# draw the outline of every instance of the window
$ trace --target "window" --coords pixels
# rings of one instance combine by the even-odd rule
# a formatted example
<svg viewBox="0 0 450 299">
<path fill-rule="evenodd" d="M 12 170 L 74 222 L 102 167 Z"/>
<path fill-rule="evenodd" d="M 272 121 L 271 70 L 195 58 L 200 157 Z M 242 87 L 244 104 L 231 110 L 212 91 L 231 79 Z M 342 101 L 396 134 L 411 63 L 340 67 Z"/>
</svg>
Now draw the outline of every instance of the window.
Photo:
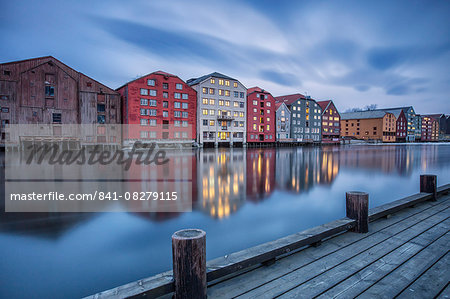
<svg viewBox="0 0 450 299">
<path fill-rule="evenodd" d="M 140 115 L 146 115 L 146 109 L 141 108 L 140 111 Z"/>
<path fill-rule="evenodd" d="M 157 120 L 155 119 L 149 119 L 149 125 L 152 126 L 156 126 L 157 122 Z"/>
<path fill-rule="evenodd" d="M 155 80 L 153 79 L 148 79 L 147 81 L 147 85 L 151 86 L 155 86 Z"/>
<path fill-rule="evenodd" d="M 10 76 L 11 75 L 11 71 L 9 70 L 4 70 L 3 73 L 5 76 Z"/>
<path fill-rule="evenodd" d="M 230 81 L 228 80 L 226 80 L 225 83 L 226 86 L 230 86 Z"/>
<path fill-rule="evenodd" d="M 179 83 L 176 84 L 176 89 L 178 90 L 182 90 L 183 89 L 183 85 Z"/>
<path fill-rule="evenodd" d="M 163 83 L 163 89 L 168 89 L 168 83 Z"/>
<path fill-rule="evenodd" d="M 9 113 L 9 108 L 7 107 L 2 107 L 1 110 L 2 113 Z M 34 111 L 33 113 L 35 113 Z"/>
<path fill-rule="evenodd" d="M 97 104 L 97 112 L 105 112 L 105 104 Z"/>
<path fill-rule="evenodd" d="M 230 106 L 230 101 L 228 100 L 225 101 L 225 106 Z"/>
<path fill-rule="evenodd" d="M 236 89 L 238 87 L 238 83 L 236 82 L 234 82 L 233 85 Z"/>
<path fill-rule="evenodd" d="M 244 117 L 244 112 L 240 112 L 239 115 L 240 117 Z"/>
<path fill-rule="evenodd" d="M 183 93 L 182 95 L 182 99 L 183 99 L 187 100 L 188 98 L 188 94 Z"/>
<path fill-rule="evenodd" d="M 204 126 L 207 126 L 208 124 L 208 120 L 204 119 L 202 122 Z"/>
<path fill-rule="evenodd" d="M 219 95 L 223 96 L 224 94 L 224 90 L 223 89 L 219 89 Z"/>
<path fill-rule="evenodd" d="M 271 102 L 267 102 L 266 105 L 267 107 L 271 107 Z"/>
<path fill-rule="evenodd" d="M 148 90 L 146 89 L 142 89 L 141 87 L 140 92 L 140 94 L 143 95 L 148 95 Z"/>
<path fill-rule="evenodd" d="M 255 117 L 254 115 L 253 120 L 256 121 L 257 119 L 256 115 Z"/>
<path fill-rule="evenodd" d="M 188 103 L 182 103 L 182 109 L 188 109 Z"/>
<path fill-rule="evenodd" d="M 163 101 L 163 108 L 168 108 L 168 101 Z"/>
<path fill-rule="evenodd" d="M 224 80 L 223 79 L 219 79 L 218 83 L 220 84 L 218 85 L 224 85 Z"/>
<path fill-rule="evenodd" d="M 181 99 L 181 93 L 174 93 L 174 98 L 177 99 Z"/>
<path fill-rule="evenodd" d="M 208 104 L 208 99 L 207 98 L 203 98 L 202 101 L 203 104 L 206 105 Z"/>
<path fill-rule="evenodd" d="M 146 99 L 141 98 L 140 100 L 140 104 L 142 105 L 146 105 L 144 106 L 148 105 L 148 100 Z"/>
<path fill-rule="evenodd" d="M 229 90 L 225 90 L 225 96 L 230 96 L 230 91 Z"/>
<path fill-rule="evenodd" d="M 157 105 L 157 101 L 155 100 L 150 100 L 148 101 L 149 105 L 149 106 L 153 106 L 156 107 Z"/>
<path fill-rule="evenodd" d="M 208 88 L 204 87 L 202 89 L 203 94 L 208 94 Z"/>
<path fill-rule="evenodd" d="M 240 102 L 240 108 L 244 108 L 244 104 L 245 106 L 244 102 Z"/>
<path fill-rule="evenodd" d="M 179 120 L 175 120 L 174 122 L 174 126 L 176 127 L 180 127 L 181 123 Z"/>
<path fill-rule="evenodd" d="M 244 98 L 244 92 L 240 92 L 240 98 Z"/>
<path fill-rule="evenodd" d="M 219 100 L 218 102 L 219 106 L 223 106 L 224 105 L 224 101 L 223 100 Z"/>
<path fill-rule="evenodd" d="M 209 102 L 210 105 L 215 105 L 215 100 L 214 99 L 210 99 Z"/>
<path fill-rule="evenodd" d="M 215 93 L 215 88 L 210 88 L 209 90 L 209 94 L 214 95 Z"/>
<path fill-rule="evenodd" d="M 181 107 L 180 102 L 174 102 L 174 108 L 178 108 L 179 109 Z"/>
<path fill-rule="evenodd" d="M 188 122 L 186 121 L 182 121 L 182 126 L 184 127 L 188 127 Z"/>
<path fill-rule="evenodd" d="M 234 104 L 233 102 L 234 107 L 239 107 L 239 102 L 235 101 L 234 100 Z"/>
<path fill-rule="evenodd" d="M 140 119 L 140 125 L 143 126 L 147 126 L 148 124 L 148 120 L 146 119 Z"/>
<path fill-rule="evenodd" d="M 214 120 L 210 120 L 209 123 L 210 126 L 214 126 L 215 125 L 215 121 Z"/>
<path fill-rule="evenodd" d="M 174 117 L 180 117 L 181 116 L 181 112 L 179 111 L 174 111 Z"/>
<path fill-rule="evenodd" d="M 53 113 L 52 116 L 52 122 L 55 123 L 61 123 L 61 113 Z"/>
<path fill-rule="evenodd" d="M 253 100 L 253 105 L 257 105 L 258 101 L 257 103 L 257 100 Z"/>
<path fill-rule="evenodd" d="M 98 115 L 97 120 L 99 124 L 105 124 L 106 120 L 105 115 Z"/>
<path fill-rule="evenodd" d="M 50 85 L 46 85 L 45 88 L 45 96 L 49 96 L 53 97 L 54 95 L 54 86 Z"/>
<path fill-rule="evenodd" d="M 156 116 L 157 114 L 157 110 L 155 109 L 147 109 L 147 115 L 152 116 Z"/>
<path fill-rule="evenodd" d="M 168 98 L 168 92 L 163 92 L 163 98 Z"/>
<path fill-rule="evenodd" d="M 163 117 L 168 117 L 169 115 L 168 116 L 168 111 L 163 111 Z"/>
<path fill-rule="evenodd" d="M 234 97 L 239 97 L 239 92 L 235 91 L 234 92 Z"/>
<path fill-rule="evenodd" d="M 182 112 L 182 118 L 188 118 L 188 112 Z"/>
<path fill-rule="evenodd" d="M 208 115 L 208 110 L 206 109 L 202 109 L 202 114 L 204 115 Z"/>
<path fill-rule="evenodd" d="M 211 84 L 215 84 L 215 79 L 213 78 L 211 78 L 210 81 Z"/>
<path fill-rule="evenodd" d="M 253 111 L 255 114 L 257 112 L 257 108 L 254 108 Z"/>
</svg>

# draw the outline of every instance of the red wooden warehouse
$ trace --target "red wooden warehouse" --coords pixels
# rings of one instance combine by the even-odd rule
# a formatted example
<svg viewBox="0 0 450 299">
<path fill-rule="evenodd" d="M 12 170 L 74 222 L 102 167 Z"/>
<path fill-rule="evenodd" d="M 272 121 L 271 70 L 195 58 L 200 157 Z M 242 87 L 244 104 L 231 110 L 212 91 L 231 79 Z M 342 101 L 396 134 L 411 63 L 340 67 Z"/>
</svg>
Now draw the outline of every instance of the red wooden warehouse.
<svg viewBox="0 0 450 299">
<path fill-rule="evenodd" d="M 248 89 L 247 94 L 247 143 L 266 143 L 275 142 L 276 128 L 275 124 L 276 114 L 275 100 L 269 91 L 267 91 L 258 87 L 253 87 Z"/>
<path fill-rule="evenodd" d="M 125 125 L 123 129 L 123 141 L 125 146 L 130 146 L 136 141 L 144 142 L 167 143 L 182 143 L 190 145 L 195 141 L 196 131 L 197 97 L 196 91 L 193 89 L 177 76 L 161 71 L 156 71 L 127 83 L 116 90 L 121 94 L 123 114 L 122 119 Z"/>
<path fill-rule="evenodd" d="M 326 144 L 327 143 L 340 143 L 340 115 L 332 100 L 327 101 L 321 101 L 317 102 L 322 109 L 322 143 Z"/>
</svg>

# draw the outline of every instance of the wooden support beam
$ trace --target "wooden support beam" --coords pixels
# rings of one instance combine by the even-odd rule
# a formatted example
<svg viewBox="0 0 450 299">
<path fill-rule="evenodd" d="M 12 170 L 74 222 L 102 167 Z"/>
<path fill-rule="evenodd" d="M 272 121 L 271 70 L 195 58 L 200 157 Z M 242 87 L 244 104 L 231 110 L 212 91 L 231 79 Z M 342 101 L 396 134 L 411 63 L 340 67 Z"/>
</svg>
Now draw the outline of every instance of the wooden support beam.
<svg viewBox="0 0 450 299">
<path fill-rule="evenodd" d="M 368 193 L 355 191 L 351 191 L 346 193 L 346 216 L 351 219 L 355 219 L 357 223 L 355 227 L 351 231 L 362 233 L 368 233 Z"/>
<path fill-rule="evenodd" d="M 206 298 L 207 283 L 206 268 L 206 234 L 203 230 L 195 229 L 187 229 L 175 232 L 172 236 L 173 271 L 175 292 L 174 297 L 175 299 L 182 298 Z"/>
<path fill-rule="evenodd" d="M 437 176 L 435 175 L 420 175 L 420 192 L 426 193 L 430 193 L 432 194 L 431 201 L 436 201 L 437 199 Z"/>
</svg>

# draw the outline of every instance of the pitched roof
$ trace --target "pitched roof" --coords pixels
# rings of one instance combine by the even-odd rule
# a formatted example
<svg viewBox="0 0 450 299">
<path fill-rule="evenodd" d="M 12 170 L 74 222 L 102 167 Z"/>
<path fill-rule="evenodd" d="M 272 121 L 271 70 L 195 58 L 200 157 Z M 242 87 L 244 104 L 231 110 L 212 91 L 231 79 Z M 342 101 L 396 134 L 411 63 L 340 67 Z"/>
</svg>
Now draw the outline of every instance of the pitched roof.
<svg viewBox="0 0 450 299">
<path fill-rule="evenodd" d="M 192 78 L 187 80 L 186 83 L 192 86 L 200 83 L 206 79 L 212 77 L 238 81 L 238 80 L 233 78 L 217 72 L 215 72 L 196 78 Z"/>
<path fill-rule="evenodd" d="M 178 78 L 183 81 L 182 79 L 175 75 L 159 70 L 142 76 L 141 76 L 126 83 L 125 83 L 116 89 L 117 90 L 118 90 L 127 85 L 131 83 L 141 79 L 148 76 L 153 75 L 161 75 L 170 77 L 174 77 Z"/>
<path fill-rule="evenodd" d="M 414 108 L 411 106 L 406 106 L 404 107 L 400 107 L 386 108 L 382 108 L 376 109 L 374 110 L 388 111 L 403 110 L 405 113 L 408 112 L 409 109 Z"/>
<path fill-rule="evenodd" d="M 289 106 L 293 104 L 295 102 L 300 99 L 305 99 L 307 98 L 303 95 L 298 93 L 296 94 L 287 95 L 275 97 L 275 101 L 278 102 L 282 102 Z"/>
<path fill-rule="evenodd" d="M 331 100 L 327 100 L 329 101 L 318 101 L 317 103 L 322 109 L 322 111 L 325 111 L 329 104 L 330 104 Z"/>
<path fill-rule="evenodd" d="M 370 110 L 366 111 L 353 112 L 341 113 L 340 115 L 342 120 L 355 119 L 370 119 L 383 118 L 388 112 L 381 110 Z"/>
</svg>

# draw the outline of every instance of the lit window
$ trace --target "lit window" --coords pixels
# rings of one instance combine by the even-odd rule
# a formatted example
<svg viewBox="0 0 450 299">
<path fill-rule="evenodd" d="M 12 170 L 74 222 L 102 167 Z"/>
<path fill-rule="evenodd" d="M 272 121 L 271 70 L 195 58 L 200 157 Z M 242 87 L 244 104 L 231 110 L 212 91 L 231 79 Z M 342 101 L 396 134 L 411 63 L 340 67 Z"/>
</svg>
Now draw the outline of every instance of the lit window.
<svg viewBox="0 0 450 299">
<path fill-rule="evenodd" d="M 209 104 L 208 103 L 208 99 L 207 98 L 203 98 L 202 103 L 205 105 Z"/>
<path fill-rule="evenodd" d="M 213 78 L 211 78 L 210 81 L 211 84 L 215 84 L 215 79 Z"/>
<path fill-rule="evenodd" d="M 202 112 L 203 115 L 208 115 L 208 110 L 207 109 L 203 109 Z"/>
<path fill-rule="evenodd" d="M 202 88 L 203 94 L 208 94 L 208 88 L 204 87 Z"/>
<path fill-rule="evenodd" d="M 210 105 L 214 105 L 215 104 L 215 100 L 214 99 L 210 99 L 209 102 Z"/>
<path fill-rule="evenodd" d="M 238 83 L 236 82 L 234 82 L 233 85 L 236 89 L 238 87 Z"/>
<path fill-rule="evenodd" d="M 215 93 L 215 88 L 210 88 L 209 90 L 209 94 L 214 95 Z"/>
<path fill-rule="evenodd" d="M 224 80 L 223 79 L 219 79 L 218 83 L 220 84 L 218 85 L 224 85 Z"/>
</svg>

